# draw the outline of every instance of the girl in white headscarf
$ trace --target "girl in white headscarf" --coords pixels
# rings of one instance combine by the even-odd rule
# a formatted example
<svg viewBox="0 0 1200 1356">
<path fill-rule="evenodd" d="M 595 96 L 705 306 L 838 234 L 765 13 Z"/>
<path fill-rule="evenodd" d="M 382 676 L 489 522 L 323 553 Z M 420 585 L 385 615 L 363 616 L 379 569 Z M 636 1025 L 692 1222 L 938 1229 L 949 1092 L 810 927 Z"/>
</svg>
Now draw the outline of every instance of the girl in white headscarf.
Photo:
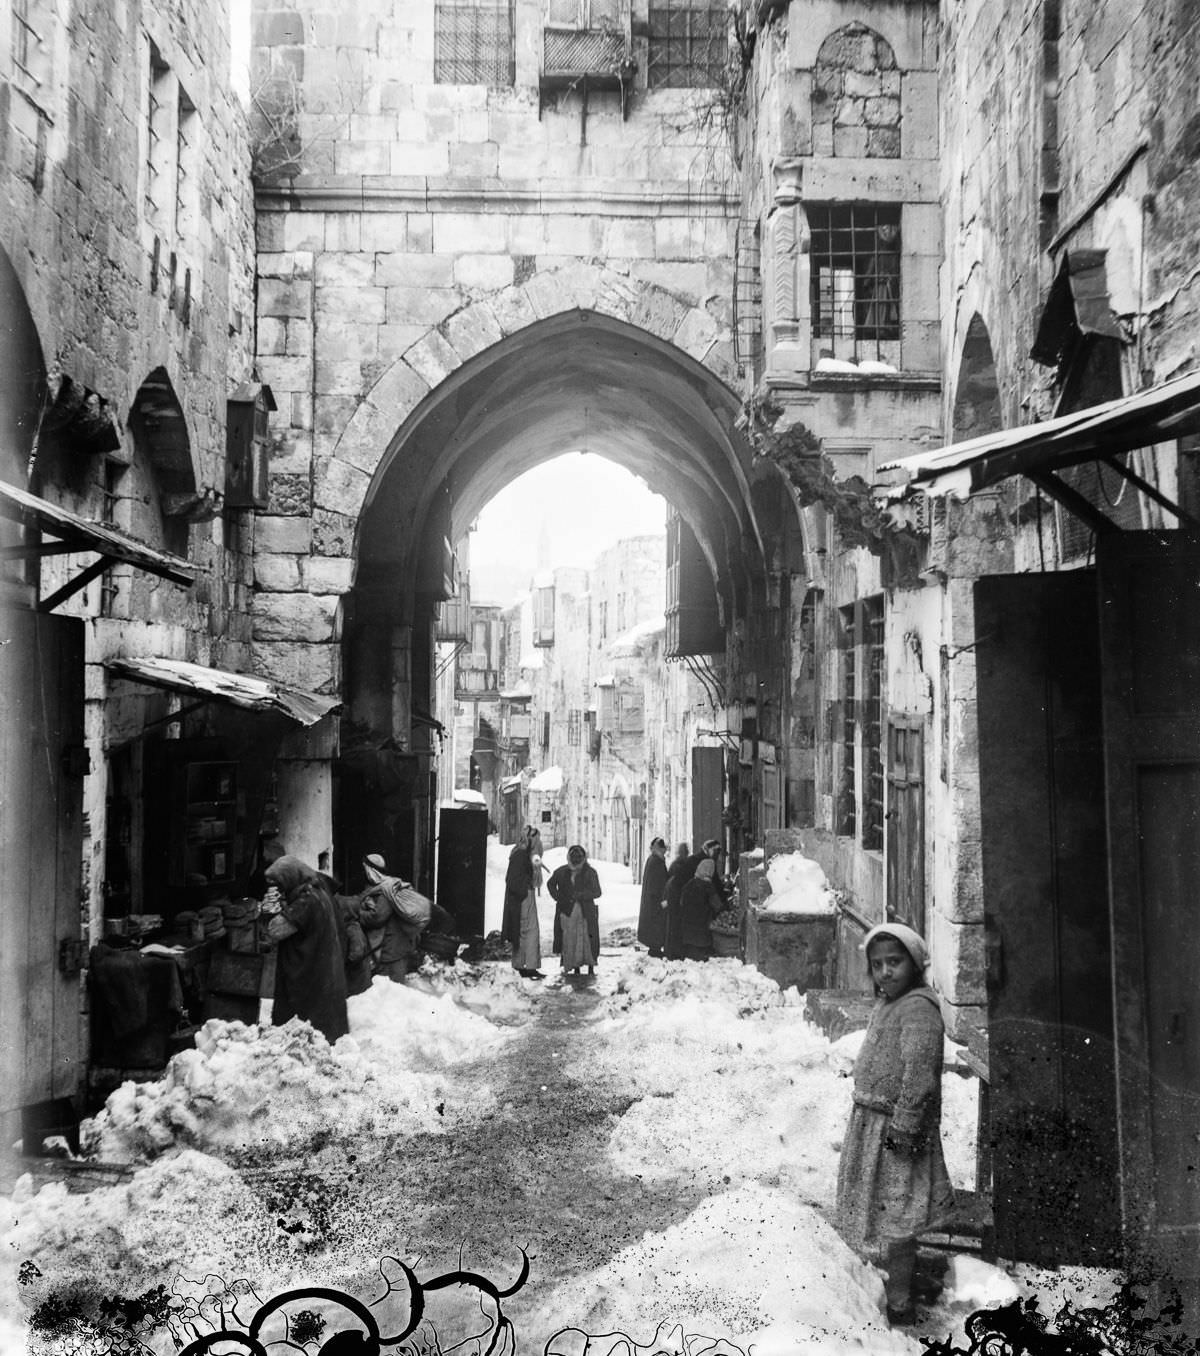
<svg viewBox="0 0 1200 1356">
<path fill-rule="evenodd" d="M 921 936 L 904 924 L 888 923 L 872 928 L 863 944 L 878 999 L 854 1068 L 854 1105 L 840 1155 L 836 1224 L 846 1241 L 868 1259 L 884 1266 L 888 1319 L 894 1324 L 911 1324 L 915 1319 L 913 1284 L 917 1235 L 945 1221 L 954 1208 L 954 1197 L 946 1169 L 940 1137 L 944 1026 L 937 995 L 925 980 L 929 952 Z"/>
</svg>

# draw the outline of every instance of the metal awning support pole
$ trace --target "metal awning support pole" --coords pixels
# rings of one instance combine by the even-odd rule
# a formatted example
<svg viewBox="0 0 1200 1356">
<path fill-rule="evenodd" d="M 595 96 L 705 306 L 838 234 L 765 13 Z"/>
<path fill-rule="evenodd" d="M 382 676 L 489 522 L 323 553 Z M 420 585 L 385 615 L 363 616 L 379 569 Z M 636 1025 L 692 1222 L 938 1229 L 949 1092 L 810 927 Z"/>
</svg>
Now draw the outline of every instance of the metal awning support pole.
<svg viewBox="0 0 1200 1356">
<path fill-rule="evenodd" d="M 1117 525 L 1084 497 L 1050 472 L 1030 472 L 1025 473 L 1027 478 L 1085 523 L 1091 530 L 1099 534 L 1117 531 Z"/>
<path fill-rule="evenodd" d="M 1200 531 L 1200 521 L 1180 508 L 1156 487 L 1111 455 L 1101 458 L 1103 463 L 1119 474 L 1141 492 L 1175 516 L 1181 524 L 1186 524 L 1194 530 Z"/>
</svg>

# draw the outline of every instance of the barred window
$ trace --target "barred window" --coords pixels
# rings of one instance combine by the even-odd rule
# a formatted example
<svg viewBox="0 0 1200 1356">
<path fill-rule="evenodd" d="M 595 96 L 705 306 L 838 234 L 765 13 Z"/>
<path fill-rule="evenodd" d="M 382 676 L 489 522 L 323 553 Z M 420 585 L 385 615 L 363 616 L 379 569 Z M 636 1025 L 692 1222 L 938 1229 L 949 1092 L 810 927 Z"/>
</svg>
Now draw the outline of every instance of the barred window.
<svg viewBox="0 0 1200 1356">
<path fill-rule="evenodd" d="M 581 737 L 583 722 L 583 714 L 581 710 L 568 710 L 568 720 L 567 741 L 569 746 L 579 746 L 581 742 Z"/>
<path fill-rule="evenodd" d="M 728 58 L 728 36 L 729 14 L 726 4 L 708 0 L 651 0 L 649 11 L 649 35 L 647 75 L 649 88 L 714 88 L 720 85 Z"/>
<path fill-rule="evenodd" d="M 855 609 L 852 605 L 839 610 L 839 645 L 841 661 L 841 763 L 839 771 L 835 832 L 840 835 L 853 836 L 857 825 L 856 800 L 857 697 L 856 688 L 856 647 Z"/>
<path fill-rule="evenodd" d="M 900 336 L 900 208 L 897 204 L 814 204 L 806 207 L 811 235 L 811 272 L 813 335 L 823 356 L 853 358 L 873 356 L 896 361 Z M 880 346 L 891 344 L 891 351 Z"/>
<path fill-rule="evenodd" d="M 515 80 L 515 56 L 512 0 L 436 0 L 434 78 L 439 83 L 511 86 Z"/>
<path fill-rule="evenodd" d="M 879 851 L 883 849 L 884 780 L 882 732 L 883 725 L 884 617 L 882 598 L 865 600 L 863 607 L 866 654 L 866 689 L 863 710 L 864 782 L 864 806 L 862 838 L 864 848 Z"/>
<path fill-rule="evenodd" d="M 38 31 L 31 11 L 30 0 L 14 0 L 12 11 L 12 50 L 14 64 L 25 77 L 37 87 L 42 84 L 42 54 L 46 45 L 42 34 Z"/>
</svg>

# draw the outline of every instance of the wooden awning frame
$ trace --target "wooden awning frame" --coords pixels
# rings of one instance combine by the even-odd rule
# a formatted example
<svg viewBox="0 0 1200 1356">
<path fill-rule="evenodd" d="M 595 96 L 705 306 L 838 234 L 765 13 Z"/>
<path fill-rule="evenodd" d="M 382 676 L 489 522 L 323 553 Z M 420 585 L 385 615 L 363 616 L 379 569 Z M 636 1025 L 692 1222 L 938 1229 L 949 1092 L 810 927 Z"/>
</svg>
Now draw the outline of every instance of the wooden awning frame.
<svg viewBox="0 0 1200 1356">
<path fill-rule="evenodd" d="M 1010 428 L 882 465 L 879 472 L 896 472 L 906 477 L 905 484 L 882 490 L 880 497 L 886 501 L 903 500 L 911 490 L 922 490 L 928 494 L 963 497 L 1020 473 L 1097 532 L 1117 531 L 1119 526 L 1055 473 L 1088 461 L 1102 463 L 1172 514 L 1187 531 L 1200 533 L 1200 522 L 1119 459 L 1126 452 L 1200 432 L 1200 371 L 1183 377 L 1097 406 L 1085 408 L 1038 424 Z"/>
<path fill-rule="evenodd" d="M 38 600 L 37 611 L 48 613 L 79 591 L 114 564 L 127 564 L 186 587 L 194 581 L 197 569 L 181 557 L 155 549 L 109 525 L 97 523 L 8 483 L 0 481 L 0 516 L 55 537 L 55 541 L 28 543 L 0 548 L 0 560 L 24 560 L 64 554 L 97 553 L 101 559 L 87 566 L 54 593 Z"/>
</svg>

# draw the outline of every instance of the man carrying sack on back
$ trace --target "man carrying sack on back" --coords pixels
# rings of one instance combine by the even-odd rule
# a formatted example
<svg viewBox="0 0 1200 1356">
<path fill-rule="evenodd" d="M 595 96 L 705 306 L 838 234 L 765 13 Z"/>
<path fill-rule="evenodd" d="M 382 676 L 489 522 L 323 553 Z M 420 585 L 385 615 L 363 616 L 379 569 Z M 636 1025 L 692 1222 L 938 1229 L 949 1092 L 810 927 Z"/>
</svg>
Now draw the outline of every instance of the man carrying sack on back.
<svg viewBox="0 0 1200 1356">
<path fill-rule="evenodd" d="M 429 925 L 435 905 L 400 877 L 387 875 L 384 859 L 374 852 L 363 859 L 368 885 L 361 898 L 359 920 L 367 935 L 373 951 L 375 973 L 400 983 L 420 962 L 420 937 Z"/>
</svg>

